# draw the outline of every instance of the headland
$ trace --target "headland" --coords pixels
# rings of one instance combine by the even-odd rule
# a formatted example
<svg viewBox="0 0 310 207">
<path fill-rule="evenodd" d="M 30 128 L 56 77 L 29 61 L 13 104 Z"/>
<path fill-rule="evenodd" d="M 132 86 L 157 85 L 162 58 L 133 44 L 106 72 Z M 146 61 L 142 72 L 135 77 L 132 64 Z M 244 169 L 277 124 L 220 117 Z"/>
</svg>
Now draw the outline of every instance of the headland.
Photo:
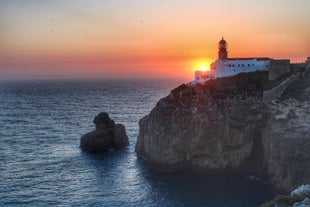
<svg viewBox="0 0 310 207">
<path fill-rule="evenodd" d="M 268 179 L 276 192 L 289 192 L 302 184 L 310 184 L 310 169 L 308 163 L 310 159 L 310 66 L 309 60 L 303 64 L 287 64 L 287 61 L 274 61 L 269 70 L 258 70 L 254 72 L 243 72 L 232 76 L 216 78 L 210 78 L 205 81 L 183 84 L 172 90 L 168 96 L 160 100 L 150 114 L 140 120 L 140 130 L 136 146 L 136 152 L 140 155 L 147 157 L 150 163 L 157 167 L 164 169 L 188 169 L 213 174 L 229 174 L 250 173 Z"/>
</svg>

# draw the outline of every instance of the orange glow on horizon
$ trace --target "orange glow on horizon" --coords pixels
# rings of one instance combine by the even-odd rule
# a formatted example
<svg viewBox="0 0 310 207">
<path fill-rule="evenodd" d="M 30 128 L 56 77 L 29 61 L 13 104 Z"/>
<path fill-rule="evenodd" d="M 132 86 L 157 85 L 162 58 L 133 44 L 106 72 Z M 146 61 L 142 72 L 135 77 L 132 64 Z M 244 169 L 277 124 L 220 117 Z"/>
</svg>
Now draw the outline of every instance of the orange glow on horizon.
<svg viewBox="0 0 310 207">
<path fill-rule="evenodd" d="M 196 70 L 209 71 L 211 63 L 217 59 L 217 44 L 223 36 L 228 44 L 228 57 L 268 57 L 276 59 L 290 59 L 293 63 L 304 62 L 310 54 L 310 28 L 303 26 L 308 24 L 310 1 L 298 0 L 294 1 L 286 0 L 281 1 L 281 9 L 274 10 L 280 5 L 275 1 L 239 1 L 232 2 L 228 0 L 218 1 L 182 1 L 178 2 L 161 0 L 149 2 L 139 1 L 110 1 L 54 0 L 52 4 L 44 1 L 30 1 L 26 4 L 21 1 L 1 1 L 0 6 L 1 15 L 0 24 L 4 28 L 1 32 L 0 39 L 0 79 L 17 76 L 73 76 L 90 76 L 108 78 L 137 78 L 179 78 L 191 80 Z M 206 13 L 206 8 L 211 8 Z"/>
<path fill-rule="evenodd" d="M 211 62 L 214 62 L 210 59 L 206 59 L 200 58 L 202 59 L 195 60 L 193 64 L 193 67 L 194 71 L 204 71 L 202 72 L 210 71 L 210 68 Z"/>
</svg>

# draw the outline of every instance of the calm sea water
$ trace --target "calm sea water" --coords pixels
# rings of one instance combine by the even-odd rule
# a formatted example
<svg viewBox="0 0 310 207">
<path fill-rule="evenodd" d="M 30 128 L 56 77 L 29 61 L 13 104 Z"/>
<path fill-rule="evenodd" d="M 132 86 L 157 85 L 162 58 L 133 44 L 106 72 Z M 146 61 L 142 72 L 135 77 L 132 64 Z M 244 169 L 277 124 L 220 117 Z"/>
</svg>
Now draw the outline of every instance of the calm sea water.
<svg viewBox="0 0 310 207">
<path fill-rule="evenodd" d="M 138 120 L 148 114 L 160 98 L 168 95 L 169 91 L 181 83 L 180 81 L 162 81 L 101 81 L 85 82 L 87 81 L 5 83 L 0 86 L 0 206 L 161 206 L 225 206 L 229 207 L 256 206 L 273 197 L 268 185 L 243 177 L 211 176 L 186 172 L 159 172 L 150 168 L 145 160 L 138 159 L 134 149 L 138 133 Z M 81 152 L 79 145 L 81 135 L 94 129 L 93 117 L 103 111 L 107 111 L 115 122 L 124 124 L 128 133 L 130 144 L 126 149 L 120 151 L 112 150 L 99 154 L 90 154 Z"/>
</svg>

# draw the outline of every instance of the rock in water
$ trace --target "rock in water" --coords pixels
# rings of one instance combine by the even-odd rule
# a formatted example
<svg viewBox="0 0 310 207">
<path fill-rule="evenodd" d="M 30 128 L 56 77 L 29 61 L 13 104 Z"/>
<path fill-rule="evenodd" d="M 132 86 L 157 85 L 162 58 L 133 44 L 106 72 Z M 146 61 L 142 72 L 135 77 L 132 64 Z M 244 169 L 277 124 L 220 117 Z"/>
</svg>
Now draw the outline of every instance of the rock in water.
<svg viewBox="0 0 310 207">
<path fill-rule="evenodd" d="M 140 129 L 136 146 L 136 152 L 147 157 L 149 161 L 158 167 L 169 168 L 184 167 L 209 173 L 239 173 L 247 171 L 269 178 L 274 188 L 282 192 L 288 192 L 299 185 L 310 182 L 310 170 L 309 166 L 310 150 L 310 97 L 310 74 L 309 69 L 299 81 L 290 86 L 287 77 L 273 81 L 268 80 L 268 72 L 258 72 L 242 74 L 231 77 L 217 79 L 193 86 L 184 84 L 175 89 L 166 97 L 160 100 L 150 114 L 139 121 Z M 264 99 L 265 91 L 268 91 L 268 99 Z M 283 95 L 277 102 L 270 102 Z"/>
<path fill-rule="evenodd" d="M 114 148 L 115 147 L 120 147 L 127 146 L 129 144 L 124 125 L 120 124 L 115 124 L 113 134 L 113 140 L 112 140 Z"/>
<path fill-rule="evenodd" d="M 102 112 L 97 115 L 94 119 L 94 124 L 96 125 L 96 129 L 93 131 L 86 134 L 82 136 L 80 142 L 80 146 L 83 151 L 94 152 L 101 152 L 105 150 L 110 147 L 119 148 L 126 146 L 129 144 L 128 139 L 128 137 L 126 133 L 125 128 L 122 124 L 115 124 L 113 120 L 109 117 L 108 113 L 104 112 Z"/>
<path fill-rule="evenodd" d="M 110 119 L 108 113 L 104 112 L 103 112 L 99 114 L 94 118 L 93 122 L 96 126 L 96 130 L 107 129 L 108 129 L 112 130 L 115 124 L 113 120 Z"/>
<path fill-rule="evenodd" d="M 309 207 L 310 205 L 310 185 L 302 185 L 290 193 L 290 195 L 277 195 L 274 199 L 263 204 L 258 207 Z"/>
<path fill-rule="evenodd" d="M 86 134 L 81 137 L 80 146 L 83 151 L 94 152 L 99 152 L 103 151 L 108 148 L 112 146 L 112 134 L 110 130 L 95 130 Z"/>
<path fill-rule="evenodd" d="M 310 197 L 310 185 L 308 184 L 304 185 L 302 185 L 297 188 L 291 192 L 290 196 L 292 197 L 296 197 L 301 198 Z"/>
</svg>

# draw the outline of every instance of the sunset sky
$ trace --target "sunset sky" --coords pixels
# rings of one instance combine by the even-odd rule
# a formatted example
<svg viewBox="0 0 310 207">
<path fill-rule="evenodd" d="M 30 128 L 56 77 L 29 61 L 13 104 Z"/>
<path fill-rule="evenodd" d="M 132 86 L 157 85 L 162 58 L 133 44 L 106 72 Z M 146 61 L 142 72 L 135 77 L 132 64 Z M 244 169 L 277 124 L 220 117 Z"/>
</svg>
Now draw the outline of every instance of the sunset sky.
<svg viewBox="0 0 310 207">
<path fill-rule="evenodd" d="M 160 78 L 181 78 L 187 80 L 193 79 L 193 71 L 203 64 L 208 64 L 217 58 L 217 43 L 223 37 L 228 41 L 228 57 L 252 57 L 259 56 L 275 58 L 290 58 L 292 62 L 303 62 L 310 54 L 310 0 L 204 0 L 127 0 L 21 0 L 0 0 L 0 79 L 39 78 Z"/>
</svg>

